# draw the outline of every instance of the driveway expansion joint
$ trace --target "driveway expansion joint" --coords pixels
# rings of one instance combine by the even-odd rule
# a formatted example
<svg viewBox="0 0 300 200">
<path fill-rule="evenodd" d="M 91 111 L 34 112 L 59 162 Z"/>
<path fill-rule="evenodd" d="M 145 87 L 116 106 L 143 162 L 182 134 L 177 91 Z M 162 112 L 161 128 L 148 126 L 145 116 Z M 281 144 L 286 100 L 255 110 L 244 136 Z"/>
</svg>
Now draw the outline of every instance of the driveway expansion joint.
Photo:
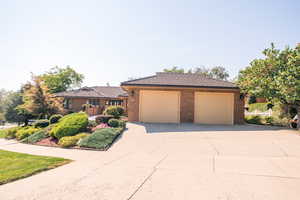
<svg viewBox="0 0 300 200">
<path fill-rule="evenodd" d="M 143 186 L 153 175 L 158 169 L 158 166 L 169 156 L 167 155 L 165 156 L 154 165 L 153 169 L 150 173 L 144 180 L 137 188 L 126 200 L 129 200 L 133 198 L 138 191 L 140 191 L 140 190 Z"/>
</svg>

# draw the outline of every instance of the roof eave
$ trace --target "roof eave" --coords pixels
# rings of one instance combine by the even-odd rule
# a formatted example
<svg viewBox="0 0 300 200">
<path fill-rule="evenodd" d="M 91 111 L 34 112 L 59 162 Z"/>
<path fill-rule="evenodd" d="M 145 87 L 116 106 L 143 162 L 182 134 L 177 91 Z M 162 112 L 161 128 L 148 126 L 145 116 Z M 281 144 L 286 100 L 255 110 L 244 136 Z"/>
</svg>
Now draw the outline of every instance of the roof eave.
<svg viewBox="0 0 300 200">
<path fill-rule="evenodd" d="M 237 87 L 232 87 L 216 86 L 201 86 L 185 85 L 173 85 L 157 84 L 128 84 L 122 83 L 121 86 L 137 86 L 141 87 L 145 86 L 146 87 L 175 87 L 192 88 L 204 88 L 221 89 L 239 89 L 239 87 L 235 86 Z"/>
</svg>

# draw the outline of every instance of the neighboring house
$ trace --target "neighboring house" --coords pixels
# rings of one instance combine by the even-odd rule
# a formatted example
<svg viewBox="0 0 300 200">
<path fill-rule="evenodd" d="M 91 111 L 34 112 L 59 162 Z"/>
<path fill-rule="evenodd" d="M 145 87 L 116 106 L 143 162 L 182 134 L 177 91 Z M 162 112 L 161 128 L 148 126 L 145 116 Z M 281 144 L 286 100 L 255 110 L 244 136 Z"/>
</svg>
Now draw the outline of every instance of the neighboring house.
<svg viewBox="0 0 300 200">
<path fill-rule="evenodd" d="M 127 93 L 121 87 L 103 86 L 96 86 L 92 87 L 85 87 L 75 90 L 57 93 L 54 95 L 57 97 L 64 97 L 64 108 L 72 112 L 77 112 L 82 110 L 86 107 L 85 111 L 90 115 L 95 115 L 102 114 L 103 110 L 108 106 L 113 105 L 119 105 L 124 107 L 125 111 L 127 111 Z M 92 106 L 86 106 L 87 104 Z"/>
<path fill-rule="evenodd" d="M 124 82 L 121 83 L 121 87 L 128 92 L 128 121 L 135 122 L 173 123 L 190 122 L 205 124 L 242 124 L 244 121 L 244 104 L 243 95 L 240 94 L 240 90 L 234 83 L 209 78 L 205 76 L 197 74 L 191 74 L 158 72 L 156 75 Z"/>
</svg>

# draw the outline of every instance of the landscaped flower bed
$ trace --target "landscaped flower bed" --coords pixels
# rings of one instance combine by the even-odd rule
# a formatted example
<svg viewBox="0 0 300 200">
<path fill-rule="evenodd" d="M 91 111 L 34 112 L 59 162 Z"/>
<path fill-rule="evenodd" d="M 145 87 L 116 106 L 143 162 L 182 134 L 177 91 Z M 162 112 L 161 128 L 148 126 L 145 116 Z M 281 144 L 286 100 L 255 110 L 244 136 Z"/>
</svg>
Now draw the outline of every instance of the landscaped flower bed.
<svg viewBox="0 0 300 200">
<path fill-rule="evenodd" d="M 47 146 L 59 147 L 66 148 L 87 149 L 104 150 L 108 149 L 118 136 L 122 133 L 126 126 L 125 120 L 116 119 L 120 117 L 118 116 L 109 117 L 109 120 L 104 123 L 103 121 L 107 120 L 107 115 L 100 116 L 97 120 L 99 122 L 88 120 L 88 116 L 82 112 L 67 115 L 63 117 L 57 116 L 57 115 L 49 120 L 44 120 L 38 121 L 31 126 L 21 127 L 16 127 L 3 130 L 6 139 L 15 139 L 23 143 Z M 113 110 L 115 108 L 109 108 Z"/>
</svg>

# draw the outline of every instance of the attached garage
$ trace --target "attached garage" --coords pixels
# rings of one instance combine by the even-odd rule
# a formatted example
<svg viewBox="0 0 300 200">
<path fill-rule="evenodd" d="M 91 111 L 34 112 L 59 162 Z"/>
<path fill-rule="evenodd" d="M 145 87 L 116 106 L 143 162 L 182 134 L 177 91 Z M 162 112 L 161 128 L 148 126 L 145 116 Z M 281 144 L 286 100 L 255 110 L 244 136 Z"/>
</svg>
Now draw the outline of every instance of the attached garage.
<svg viewBox="0 0 300 200">
<path fill-rule="evenodd" d="M 180 123 L 185 122 L 203 124 L 242 124 L 244 121 L 244 100 L 239 88 L 233 83 L 227 81 L 212 79 L 203 75 L 188 73 L 169 73 L 159 72 L 156 75 L 128 81 L 121 83 L 122 88 L 128 92 L 128 120 L 132 122 L 170 123 Z"/>
<path fill-rule="evenodd" d="M 146 90 L 142 90 L 140 91 L 139 108 L 139 118 L 141 122 L 165 123 L 179 123 L 180 121 L 180 92 L 178 91 L 168 91 Z"/>
<path fill-rule="evenodd" d="M 204 124 L 233 124 L 234 122 L 234 98 L 233 93 L 227 93 L 205 92 L 195 92 L 195 100 L 194 117 L 194 121 L 195 123 Z"/>
</svg>

